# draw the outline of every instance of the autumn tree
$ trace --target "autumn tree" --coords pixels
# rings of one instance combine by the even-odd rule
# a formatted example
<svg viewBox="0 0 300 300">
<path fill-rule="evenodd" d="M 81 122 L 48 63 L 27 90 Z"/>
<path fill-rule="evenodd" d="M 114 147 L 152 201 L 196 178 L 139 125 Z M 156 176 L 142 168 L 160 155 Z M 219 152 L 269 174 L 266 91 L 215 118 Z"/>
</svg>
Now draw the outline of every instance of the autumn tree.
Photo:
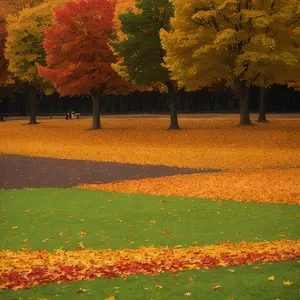
<svg viewBox="0 0 300 300">
<path fill-rule="evenodd" d="M 4 55 L 4 49 L 5 41 L 7 36 L 6 25 L 6 19 L 9 14 L 14 14 L 26 7 L 31 7 L 40 4 L 43 0 L 1 0 L 0 15 L 0 86 L 3 86 L 13 82 L 8 71 L 8 63 Z"/>
<path fill-rule="evenodd" d="M 42 45 L 45 35 L 45 28 L 51 25 L 53 20 L 53 13 L 52 9 L 62 4 L 63 0 L 51 0 L 31 8 L 25 8 L 15 15 L 9 15 L 7 18 L 7 28 L 8 36 L 6 41 L 5 56 L 8 62 L 8 70 L 15 77 L 27 86 L 27 90 L 31 113 L 30 124 L 36 124 L 36 114 L 38 105 L 44 94 L 50 94 L 53 90 L 50 82 L 46 80 L 38 74 L 38 65 L 43 65 L 45 62 L 45 52 Z"/>
<path fill-rule="evenodd" d="M 113 22 L 115 6 L 114 1 L 108 0 L 83 0 L 77 3 L 68 3 L 62 8 L 55 10 L 56 23 L 54 27 L 47 28 L 44 45 L 47 55 L 47 66 L 39 69 L 41 75 L 52 82 L 54 86 L 62 96 L 87 94 L 90 95 L 93 101 L 93 129 L 101 129 L 100 114 L 100 104 L 102 96 L 110 94 L 121 94 L 129 91 L 129 87 L 126 82 L 113 69 L 111 65 L 116 62 L 116 58 L 109 44 L 109 40 L 113 32 Z"/>
<path fill-rule="evenodd" d="M 6 37 L 6 27 L 4 22 L 0 23 L 0 86 L 4 85 L 5 82 L 7 77 L 7 62 L 4 56 L 4 48 Z"/>
<path fill-rule="evenodd" d="M 169 129 L 179 129 L 177 113 L 177 84 L 171 79 L 169 70 L 163 65 L 165 53 L 162 48 L 159 33 L 161 29 L 168 31 L 170 28 L 170 19 L 173 15 L 173 4 L 167 0 L 135 0 L 135 7 L 127 9 L 125 13 L 120 13 L 118 17 L 121 23 L 120 29 L 122 34 L 118 33 L 116 39 L 111 42 L 112 46 L 120 59 L 120 76 L 128 76 L 137 86 L 152 86 L 163 85 L 168 88 L 168 96 L 170 104 L 170 125 Z"/>
<path fill-rule="evenodd" d="M 299 77 L 300 57 L 300 52 L 295 45 L 299 39 L 300 31 L 300 2 L 296 0 L 209 0 L 174 0 L 175 10 L 175 16 L 172 22 L 173 31 L 161 30 L 162 44 L 167 53 L 165 61 L 172 73 L 172 78 L 189 90 L 196 90 L 202 87 L 208 87 L 217 82 L 225 80 L 240 101 L 240 125 L 247 125 L 251 124 L 248 107 L 249 95 L 249 90 L 252 85 L 266 87 L 275 83 L 284 84 Z"/>
</svg>

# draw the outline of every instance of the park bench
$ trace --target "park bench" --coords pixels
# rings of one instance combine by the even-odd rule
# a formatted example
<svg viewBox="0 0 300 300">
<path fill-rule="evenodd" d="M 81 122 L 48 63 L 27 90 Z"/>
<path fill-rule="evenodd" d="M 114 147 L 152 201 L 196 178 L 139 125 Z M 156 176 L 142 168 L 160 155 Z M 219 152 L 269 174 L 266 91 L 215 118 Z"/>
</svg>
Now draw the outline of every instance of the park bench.
<svg viewBox="0 0 300 300">
<path fill-rule="evenodd" d="M 81 114 L 77 112 L 75 113 L 76 112 L 71 112 L 71 117 L 73 120 L 76 116 L 76 119 L 79 119 L 80 115 Z"/>
</svg>

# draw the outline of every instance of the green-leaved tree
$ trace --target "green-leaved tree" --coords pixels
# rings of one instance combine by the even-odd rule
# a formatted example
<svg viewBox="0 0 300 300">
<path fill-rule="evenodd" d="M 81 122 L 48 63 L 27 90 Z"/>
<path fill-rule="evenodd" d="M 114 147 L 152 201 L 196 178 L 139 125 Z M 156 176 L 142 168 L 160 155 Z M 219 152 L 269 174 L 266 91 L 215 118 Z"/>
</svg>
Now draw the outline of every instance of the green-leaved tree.
<svg viewBox="0 0 300 300">
<path fill-rule="evenodd" d="M 111 43 L 114 50 L 120 59 L 120 63 L 117 70 L 121 76 L 124 76 L 138 86 L 158 87 L 162 90 L 167 87 L 168 93 L 168 98 L 170 106 L 170 124 L 169 129 L 179 129 L 177 113 L 177 83 L 171 79 L 170 72 L 164 65 L 165 52 L 162 48 L 159 32 L 163 29 L 168 32 L 170 29 L 170 19 L 173 15 L 174 9 L 172 3 L 168 0 L 136 0 L 136 5 L 135 9 L 130 9 L 125 13 L 118 16 L 121 23 L 121 30 L 123 34 L 119 34 Z"/>
</svg>

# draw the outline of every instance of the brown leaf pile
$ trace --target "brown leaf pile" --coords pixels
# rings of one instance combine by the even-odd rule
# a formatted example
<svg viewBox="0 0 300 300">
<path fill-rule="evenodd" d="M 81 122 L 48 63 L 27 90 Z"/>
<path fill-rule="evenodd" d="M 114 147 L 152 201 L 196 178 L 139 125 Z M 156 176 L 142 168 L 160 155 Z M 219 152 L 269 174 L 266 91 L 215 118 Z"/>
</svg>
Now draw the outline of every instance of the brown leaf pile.
<svg viewBox="0 0 300 300">
<path fill-rule="evenodd" d="M 117 162 L 207 168 L 256 168 L 275 166 L 300 166 L 300 119 L 273 119 L 270 124 L 261 124 L 245 128 L 237 127 L 238 117 L 222 117 L 216 118 L 201 117 L 195 118 L 180 118 L 180 125 L 184 130 L 175 132 L 167 131 L 168 123 L 168 117 L 156 118 L 103 118 L 103 131 L 89 131 L 91 119 L 71 120 L 42 120 L 38 126 L 24 126 L 24 121 L 11 121 L 0 124 L 0 153 L 20 154 L 34 156 L 74 159 L 86 159 L 98 161 L 113 161 Z"/>
<path fill-rule="evenodd" d="M 258 170 L 236 171 L 231 171 L 219 173 L 207 173 L 166 177 L 150 179 L 146 179 L 105 184 L 83 185 L 78 188 L 87 189 L 102 190 L 116 192 L 138 194 L 145 194 L 171 196 L 177 196 L 203 198 L 231 200 L 242 202 L 274 203 L 287 204 L 300 204 L 300 169 L 293 168 L 291 169 L 276 169 Z"/>
<path fill-rule="evenodd" d="M 43 251 L 34 252 L 30 251 L 14 251 L 8 250 L 0 252 L 0 289 L 10 288 L 15 290 L 52 282 L 56 283 L 84 280 L 91 280 L 98 277 L 112 278 L 119 276 L 125 277 L 138 274 L 154 274 L 166 272 L 176 272 L 184 270 L 195 270 L 220 266 L 235 266 L 254 263 L 258 261 L 267 262 L 272 262 L 295 259 L 300 257 L 300 240 L 281 240 L 269 242 L 257 242 L 233 244 L 223 243 L 201 247 L 177 248 L 165 248 L 143 247 L 133 250 L 124 249 L 118 250 L 85 250 L 67 251 L 59 250 L 54 253 Z"/>
</svg>

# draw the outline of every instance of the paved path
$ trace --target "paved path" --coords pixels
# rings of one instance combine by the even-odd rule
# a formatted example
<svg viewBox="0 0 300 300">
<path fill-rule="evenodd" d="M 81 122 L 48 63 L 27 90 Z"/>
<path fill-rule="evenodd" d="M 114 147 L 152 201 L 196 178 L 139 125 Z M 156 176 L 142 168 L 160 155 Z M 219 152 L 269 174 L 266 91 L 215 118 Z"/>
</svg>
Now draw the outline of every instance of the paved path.
<svg viewBox="0 0 300 300">
<path fill-rule="evenodd" d="M 80 184 L 87 184 L 106 183 L 127 180 L 132 180 L 146 178 L 151 178 L 169 176 L 183 174 L 217 172 L 220 170 L 208 169 L 176 168 L 164 166 L 142 165 L 127 164 L 103 162 L 81 161 L 77 160 L 64 160 L 48 158 L 42 158 L 13 155 L 0 154 L 0 189 L 44 188 L 48 187 L 67 188 L 76 186 Z"/>
</svg>

